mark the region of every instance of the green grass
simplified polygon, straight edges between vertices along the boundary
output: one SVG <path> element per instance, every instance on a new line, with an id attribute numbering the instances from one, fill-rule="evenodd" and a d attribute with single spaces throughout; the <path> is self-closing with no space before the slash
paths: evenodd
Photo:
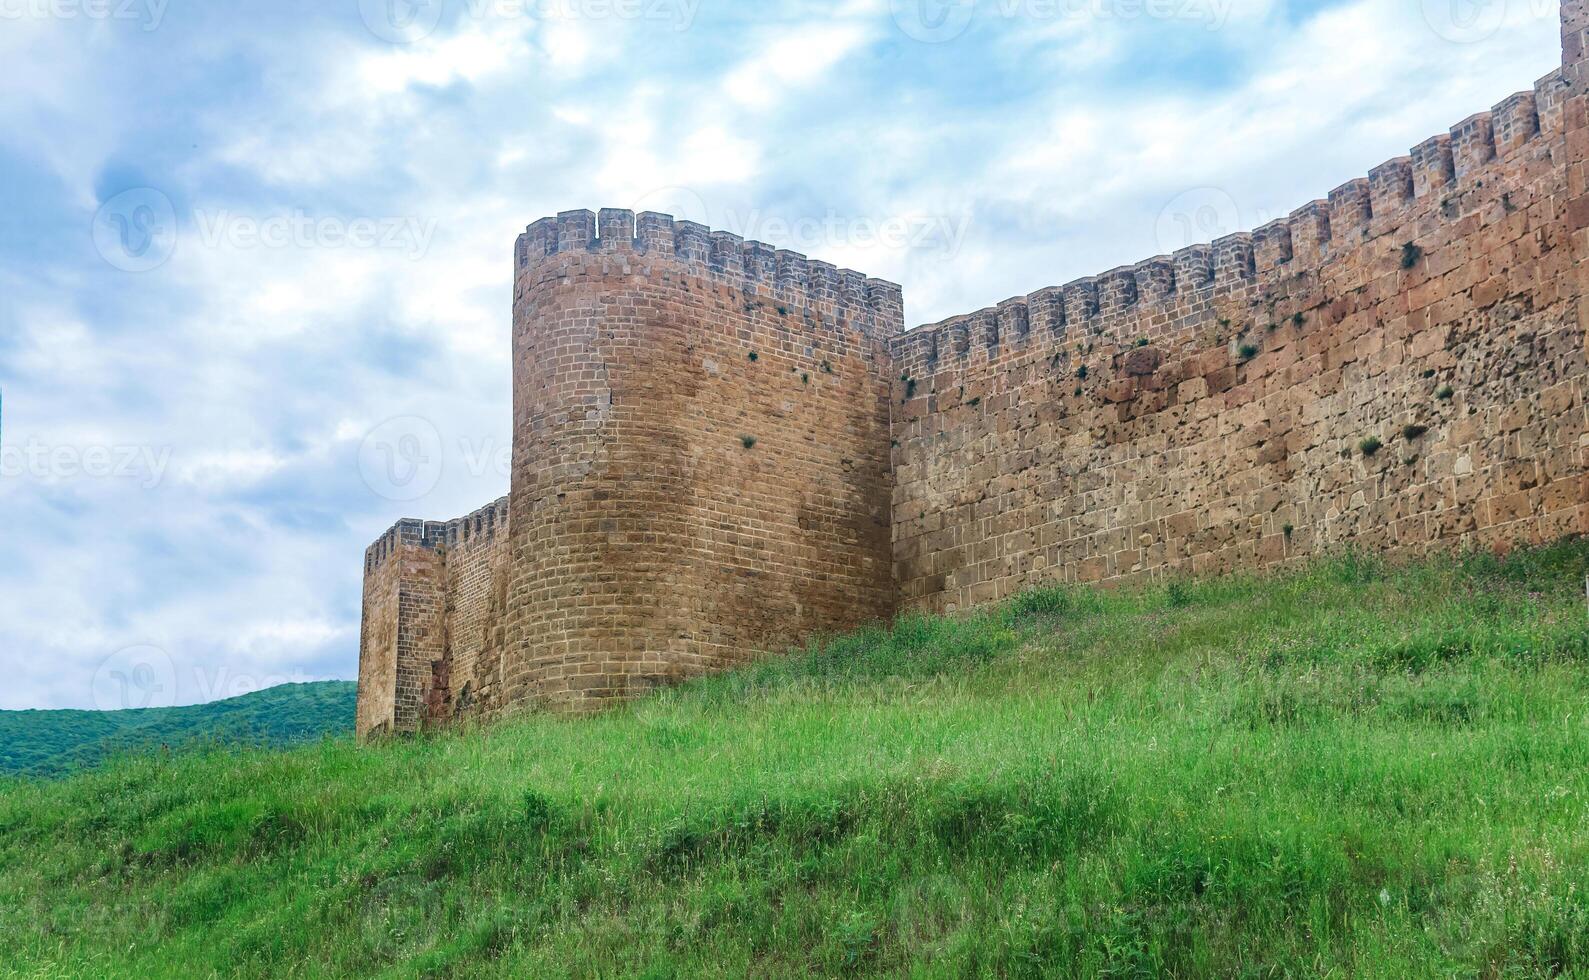
<path id="1" fill-rule="evenodd" d="M 283 685 L 231 699 L 187 707 L 134 709 L 122 711 L 0 711 L 0 774 L 54 776 L 99 765 L 111 756 L 151 749 L 185 750 L 201 742 L 249 742 L 280 747 L 352 731 L 357 687 L 352 682 L 321 682 L 306 684 Z"/>
<path id="2" fill-rule="evenodd" d="M 342 740 L 281 752 L 252 749 L 123 761 L 66 780 L 0 783 L 0 969 L 21 976 L 491 976 L 1362 977 L 1589 975 L 1589 624 L 1583 594 L 1589 544 L 1571 542 L 1509 558 L 1451 558 L 1399 569 L 1349 554 L 1284 573 L 1109 592 L 1056 587 L 960 619 L 911 618 L 668 692 L 592 719 L 528 717 L 490 728 L 358 748 Z"/>

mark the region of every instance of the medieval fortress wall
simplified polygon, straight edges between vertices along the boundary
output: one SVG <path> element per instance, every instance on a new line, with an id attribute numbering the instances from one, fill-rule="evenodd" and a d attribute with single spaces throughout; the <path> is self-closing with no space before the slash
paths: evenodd
<path id="1" fill-rule="evenodd" d="M 497 701 L 501 678 L 502 618 L 507 570 L 508 497 L 464 517 L 448 522 L 402 521 L 366 550 L 356 731 L 362 735 L 377 731 L 413 731 L 432 721 L 472 714 Z"/>
<path id="2" fill-rule="evenodd" d="M 514 308 L 514 460 L 509 498 L 486 510 L 496 518 L 481 534 L 476 515 L 449 524 L 402 521 L 366 555 L 359 732 L 409 731 L 431 723 L 527 706 L 589 707 L 892 614 L 889 341 L 903 330 L 900 287 L 665 215 L 573 211 L 534 223 L 516 244 Z"/>
<path id="3" fill-rule="evenodd" d="M 846 628 L 891 614 L 888 341 L 903 328 L 899 287 L 667 216 L 606 210 L 569 213 L 533 224 L 518 245 L 514 321 L 514 450 L 506 643 L 513 661 L 504 672 L 505 696 L 512 704 L 588 705 L 738 662 L 817 632 Z"/>
<path id="4" fill-rule="evenodd" d="M 1286 220 L 1022 297 L 895 338 L 895 559 L 902 601 L 940 611 L 990 601 L 1043 581 L 1097 581 L 1214 572 L 1276 563 L 1348 541 L 1392 552 L 1420 552 L 1433 545 L 1535 541 L 1589 528 L 1585 503 L 1585 356 L 1574 239 L 1583 217 L 1572 209 L 1568 162 L 1583 156 L 1568 140 L 1566 75 L 1560 69 L 1521 92 L 1295 211 Z"/>
<path id="5" fill-rule="evenodd" d="M 1589 376 L 1584 283 L 1589 244 L 1583 51 L 1585 0 L 1563 4 L 1564 69 L 1266 227 L 1035 293 L 904 333 L 899 287 L 664 215 L 576 211 L 534 223 L 516 244 L 514 302 L 514 464 L 510 497 L 456 522 L 403 521 L 366 552 L 358 730 L 363 735 L 537 706 L 590 707 L 910 608 L 955 610 L 1049 581 L 1108 581 L 1207 573 L 1286 562 L 1348 541 L 1399 554 L 1453 546 L 1493 547 L 1589 531 Z"/>

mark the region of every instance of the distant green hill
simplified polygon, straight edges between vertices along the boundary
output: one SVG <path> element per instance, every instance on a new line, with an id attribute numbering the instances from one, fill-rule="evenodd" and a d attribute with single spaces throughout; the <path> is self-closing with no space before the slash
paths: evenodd
<path id="1" fill-rule="evenodd" d="M 232 699 L 188 707 L 137 709 L 111 712 L 72 710 L 0 711 L 0 776 L 13 774 L 53 776 L 97 765 L 110 755 L 166 747 L 176 750 L 197 742 L 285 746 L 316 740 L 327 734 L 351 734 L 354 722 L 356 684 L 349 681 L 283 685 Z"/>

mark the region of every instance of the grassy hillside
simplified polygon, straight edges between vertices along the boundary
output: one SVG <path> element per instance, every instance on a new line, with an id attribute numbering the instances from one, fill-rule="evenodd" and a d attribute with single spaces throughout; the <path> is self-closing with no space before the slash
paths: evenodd
<path id="1" fill-rule="evenodd" d="M 279 686 L 232 699 L 188 707 L 138 709 L 122 711 L 0 711 L 0 775 L 52 776 L 97 765 L 114 754 L 163 748 L 186 749 L 198 741 L 286 746 L 353 731 L 356 685 L 349 681 Z"/>
<path id="2" fill-rule="evenodd" d="M 0 968 L 24 976 L 897 976 L 1589 976 L 1589 624 L 1583 594 L 1589 546 L 1575 543 L 1501 560 L 1443 560 L 1399 571 L 1348 556 L 1286 574 L 1116 592 L 1056 588 L 962 619 L 913 619 L 582 720 L 529 717 L 495 728 L 359 749 L 344 740 L 282 752 L 248 750 L 121 763 L 67 780 L 0 784 Z"/>

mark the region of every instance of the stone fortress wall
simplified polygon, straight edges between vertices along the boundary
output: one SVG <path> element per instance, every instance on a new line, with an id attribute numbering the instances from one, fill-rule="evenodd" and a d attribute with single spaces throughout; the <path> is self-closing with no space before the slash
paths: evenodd
<path id="1" fill-rule="evenodd" d="M 502 672 L 501 614 L 506 586 L 508 501 L 505 497 L 463 518 L 448 522 L 402 521 L 366 550 L 357 717 L 358 733 L 415 731 L 427 723 L 472 713 L 477 705 L 496 703 Z"/>
<path id="2" fill-rule="evenodd" d="M 586 708 L 892 614 L 889 341 L 904 329 L 900 287 L 665 215 L 573 211 L 532 224 L 515 248 L 513 466 L 510 496 L 487 510 L 493 519 L 471 535 L 479 514 L 447 525 L 404 520 L 367 553 L 358 732 L 401 731 L 528 706 Z"/>
<path id="3" fill-rule="evenodd" d="M 1216 572 L 1278 563 L 1348 541 L 1387 551 L 1416 553 L 1435 545 L 1535 541 L 1585 529 L 1585 339 L 1578 308 L 1583 215 L 1573 177 L 1583 158 L 1578 125 L 1569 125 L 1569 73 L 1563 69 L 1294 212 L 1287 219 L 910 331 L 895 339 L 894 553 L 901 600 L 911 606 L 944 611 L 996 599 L 1045 581 L 1101 581 Z"/>
<path id="4" fill-rule="evenodd" d="M 510 497 L 457 522 L 402 521 L 366 553 L 358 728 L 361 736 L 530 707 L 587 708 L 910 608 L 952 611 L 1052 581 L 1096 582 L 1211 573 L 1283 563 L 1350 541 L 1400 555 L 1453 546 L 1500 547 L 1589 531 L 1589 376 L 1584 283 L 1589 255 L 1588 121 L 1583 83 L 1585 0 L 1563 4 L 1563 69 L 1292 213 L 1288 219 L 904 333 L 899 287 L 665 215 L 575 211 L 532 224 L 515 246 L 514 459 Z"/>
<path id="5" fill-rule="evenodd" d="M 533 224 L 518 244 L 514 320 L 514 424 L 507 643 L 513 655 L 504 693 L 511 703 L 588 705 L 736 663 L 811 635 L 889 616 L 893 608 L 890 526 L 888 342 L 903 328 L 900 287 L 663 215 L 606 210 L 568 213 Z"/>

